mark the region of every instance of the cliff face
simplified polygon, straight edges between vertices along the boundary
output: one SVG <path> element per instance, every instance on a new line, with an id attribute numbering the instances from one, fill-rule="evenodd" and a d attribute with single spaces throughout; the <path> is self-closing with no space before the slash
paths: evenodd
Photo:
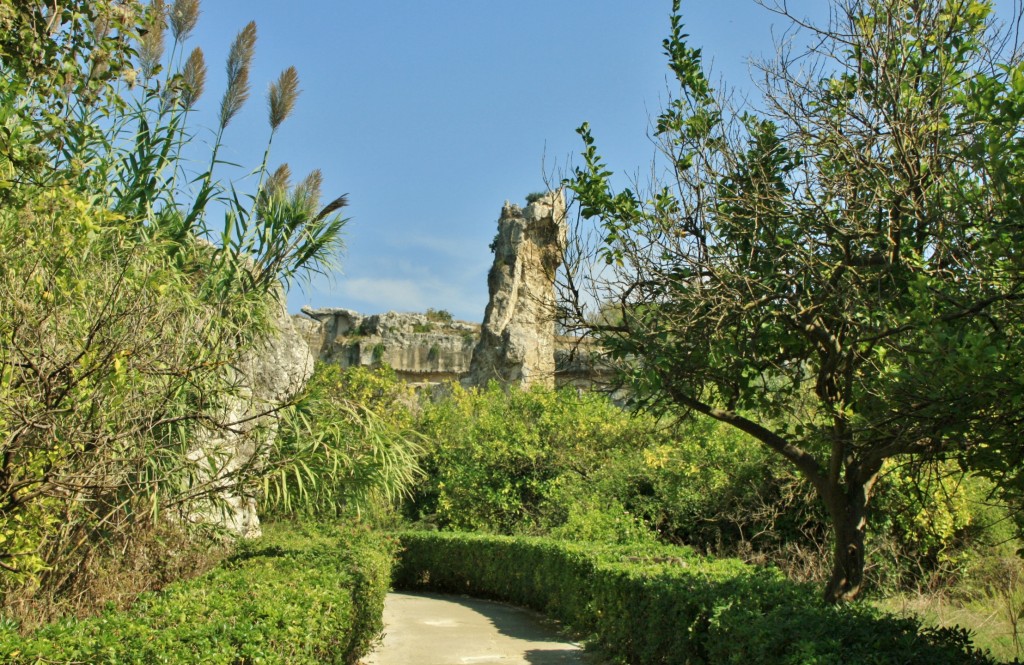
<path id="1" fill-rule="evenodd" d="M 580 390 L 609 389 L 613 373 L 601 359 L 599 349 L 576 338 L 555 336 L 555 278 L 565 247 L 565 200 L 561 192 L 550 192 L 523 208 L 505 202 L 494 243 L 495 260 L 486 281 L 490 296 L 481 325 L 454 320 L 446 311 L 429 309 L 426 314 L 386 314 L 365 316 L 346 308 L 303 309 L 295 321 L 317 359 L 344 367 L 371 367 L 386 364 L 402 379 L 419 388 L 454 381 L 483 387 L 491 379 L 507 385 L 571 386 Z"/>
<path id="2" fill-rule="evenodd" d="M 352 310 L 336 308 L 316 309 L 303 308 L 303 314 L 294 317 L 294 325 L 321 361 L 338 364 L 344 368 L 356 366 L 373 367 L 386 363 L 395 370 L 397 376 L 417 388 L 425 388 L 454 381 L 468 383 L 472 355 L 481 337 L 481 325 L 462 321 L 437 320 L 437 315 L 393 312 L 375 315 L 363 315 Z M 554 337 L 553 342 L 552 362 L 555 387 L 571 386 L 581 390 L 601 390 L 611 388 L 612 370 L 601 362 L 599 354 L 592 345 L 571 337 Z"/>
<path id="3" fill-rule="evenodd" d="M 200 431 L 190 457 L 199 470 L 197 480 L 213 489 L 220 499 L 217 504 L 199 505 L 189 516 L 192 521 L 215 524 L 243 537 L 258 537 L 261 533 L 256 502 L 250 488 L 240 487 L 235 476 L 240 472 L 258 466 L 277 434 L 276 410 L 299 392 L 312 374 L 315 357 L 304 336 L 306 326 L 287 314 L 283 291 L 278 291 L 269 335 L 229 370 L 237 387 L 236 393 L 225 400 L 219 417 L 222 427 Z"/>
<path id="4" fill-rule="evenodd" d="M 539 384 L 551 387 L 555 386 L 554 331 L 555 307 L 554 279 L 562 260 L 566 241 L 565 202 L 561 191 L 549 193 L 528 205 L 525 210 L 506 202 L 498 223 L 498 233 L 494 245 L 494 261 L 488 277 L 490 299 L 485 312 L 479 343 L 474 351 L 466 384 L 482 386 L 492 379 L 507 385 L 517 384 L 523 386 Z"/>
<path id="5" fill-rule="evenodd" d="M 437 384 L 459 379 L 468 372 L 472 355 L 479 333 L 480 325 L 451 319 L 445 312 L 430 312 L 426 314 L 390 312 L 365 316 L 351 310 L 336 308 L 315 309 L 303 308 L 304 320 L 300 323 L 309 344 L 323 361 L 338 364 L 342 367 L 388 365 L 394 369 L 399 378 L 418 386 Z"/>
<path id="6" fill-rule="evenodd" d="M 419 388 L 460 380 L 464 385 L 485 386 L 491 379 L 507 385 L 572 386 L 580 390 L 604 389 L 613 375 L 593 346 L 572 338 L 556 338 L 554 331 L 555 298 L 554 278 L 561 263 L 566 240 L 565 204 L 562 192 L 549 192 L 524 209 L 506 202 L 498 223 L 498 233 L 494 245 L 494 260 L 488 279 L 490 297 L 482 325 L 454 320 L 445 312 L 428 310 L 427 314 L 386 313 L 366 316 L 344 308 L 306 309 L 295 320 L 317 358 L 343 367 L 389 365 L 399 377 Z"/>

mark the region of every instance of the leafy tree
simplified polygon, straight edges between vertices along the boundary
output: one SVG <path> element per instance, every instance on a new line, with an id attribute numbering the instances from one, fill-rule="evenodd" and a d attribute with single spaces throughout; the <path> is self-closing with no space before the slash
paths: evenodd
<path id="1" fill-rule="evenodd" d="M 600 340 L 631 380 L 638 398 L 651 406 L 707 416 L 736 427 L 792 464 L 813 488 L 827 510 L 834 538 L 832 574 L 824 595 L 831 603 L 852 599 L 862 590 L 868 509 L 886 459 L 953 459 L 991 474 L 1008 490 L 1021 486 L 1022 453 L 1018 441 L 1024 397 L 1021 303 L 1024 296 L 1021 158 L 1024 154 L 1024 68 L 991 25 L 991 4 L 984 0 L 836 0 L 828 27 L 805 26 L 806 52 L 781 47 L 774 61 L 761 64 L 763 104 L 737 112 L 715 93 L 703 71 L 700 51 L 687 46 L 678 0 L 674 5 L 671 34 L 663 44 L 680 91 L 657 118 L 655 133 L 668 166 L 668 180 L 643 197 L 629 188 L 616 193 L 587 125 L 581 127 L 585 163 L 568 183 L 595 232 L 577 234 L 578 254 L 564 281 L 568 318 Z M 587 304 L 615 303 L 617 316 L 590 317 Z M 772 8 L 786 16 L 784 2 Z"/>

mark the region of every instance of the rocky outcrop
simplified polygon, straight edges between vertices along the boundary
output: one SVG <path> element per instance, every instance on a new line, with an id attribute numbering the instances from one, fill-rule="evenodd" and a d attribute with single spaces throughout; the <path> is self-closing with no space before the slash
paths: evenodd
<path id="1" fill-rule="evenodd" d="M 398 377 L 418 387 L 458 380 L 468 372 L 473 350 L 479 335 L 479 325 L 455 320 L 446 312 L 429 310 L 426 314 L 390 312 L 365 316 L 351 310 L 338 308 L 313 309 L 302 308 L 304 316 L 299 318 L 308 343 L 323 361 L 337 364 L 343 367 L 388 365 L 394 369 Z"/>
<path id="2" fill-rule="evenodd" d="M 494 245 L 494 261 L 488 277 L 490 299 L 486 308 L 479 341 L 473 353 L 469 373 L 464 382 L 481 387 L 494 379 L 505 385 L 527 386 L 537 384 L 553 387 L 555 383 L 554 337 L 555 301 L 554 285 L 555 275 L 561 263 L 566 240 L 565 201 L 561 191 L 546 194 L 523 209 L 507 202 L 503 208 Z"/>
<path id="3" fill-rule="evenodd" d="M 554 279 L 561 262 L 566 240 L 565 205 L 562 192 L 551 192 L 528 204 L 525 209 L 505 202 L 493 248 L 495 256 L 488 280 L 490 295 L 483 325 L 453 320 L 447 312 L 428 310 L 425 314 L 389 312 L 367 316 L 345 308 L 303 309 L 294 321 L 315 354 L 323 361 L 347 367 L 389 365 L 400 378 L 420 389 L 456 381 L 481 387 L 493 379 L 508 384 L 571 387 L 581 390 L 612 390 L 613 373 L 596 348 L 576 338 L 554 336 L 555 295 Z"/>
<path id="4" fill-rule="evenodd" d="M 229 370 L 236 387 L 233 395 L 227 399 L 219 416 L 221 426 L 200 432 L 190 458 L 196 463 L 200 484 L 215 491 L 218 500 L 202 504 L 188 516 L 192 521 L 213 523 L 241 537 L 258 537 L 261 532 L 255 497 L 237 481 L 246 475 L 245 471 L 259 465 L 265 452 L 277 433 L 276 410 L 299 392 L 312 374 L 315 357 L 305 338 L 306 330 L 302 323 L 289 316 L 285 306 L 283 293 L 277 293 L 277 303 L 272 306 L 270 333 Z"/>
<path id="5" fill-rule="evenodd" d="M 427 389 L 454 381 L 467 381 L 472 354 L 480 338 L 480 324 L 451 320 L 442 312 L 364 315 L 352 310 L 338 308 L 304 309 L 292 321 L 321 361 L 339 364 L 343 369 L 356 366 L 373 367 L 387 363 L 399 377 L 418 389 Z M 593 344 L 573 337 L 554 337 L 554 386 L 611 392 L 614 399 L 621 402 L 625 396 L 613 386 L 614 373 Z"/>

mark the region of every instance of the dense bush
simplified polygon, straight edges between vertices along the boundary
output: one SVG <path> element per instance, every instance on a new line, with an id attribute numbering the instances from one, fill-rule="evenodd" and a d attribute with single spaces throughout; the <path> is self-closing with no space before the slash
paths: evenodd
<path id="1" fill-rule="evenodd" d="M 273 525 L 262 539 L 244 543 L 236 554 L 210 573 L 191 581 L 172 584 L 160 592 L 144 595 L 126 612 L 109 611 L 87 620 L 64 620 L 21 637 L 11 622 L 0 629 L 0 660 L 10 664 L 46 662 L 132 663 L 276 663 L 287 664 L 354 663 L 366 652 L 382 628 L 381 613 L 390 578 L 393 544 L 384 538 L 362 530 Z"/>
<path id="2" fill-rule="evenodd" d="M 401 535 L 402 551 L 394 582 L 399 588 L 428 589 L 492 597 L 529 606 L 566 622 L 571 628 L 589 635 L 602 650 L 629 663 L 724 663 L 795 664 L 848 663 L 939 664 L 992 663 L 989 658 L 972 647 L 966 632 L 958 629 L 923 629 L 915 620 L 894 618 L 857 603 L 845 607 L 825 606 L 811 587 L 790 583 L 775 569 L 751 566 L 734 559 L 701 558 L 688 548 L 644 545 L 620 546 L 574 543 L 546 539 L 429 532 L 409 532 Z"/>
<path id="3" fill-rule="evenodd" d="M 264 508 L 269 515 L 300 515 L 319 518 L 368 513 L 373 514 L 385 513 L 409 492 L 411 486 L 420 476 L 418 458 L 422 451 L 418 436 L 412 427 L 415 398 L 410 388 L 388 367 L 373 370 L 357 366 L 343 371 L 338 365 L 319 363 L 293 410 L 287 412 L 278 432 L 278 440 L 268 462 L 275 471 L 267 478 Z"/>
<path id="4" fill-rule="evenodd" d="M 705 418 L 667 424 L 648 414 L 625 412 L 600 395 L 565 391 L 501 389 L 493 385 L 485 390 L 453 388 L 449 397 L 424 407 L 418 425 L 426 440 L 426 480 L 418 486 L 409 516 L 434 522 L 437 527 L 513 535 L 549 535 L 563 538 L 625 543 L 657 540 L 670 544 L 687 544 L 703 552 L 742 557 L 750 561 L 776 563 L 793 579 L 822 582 L 827 577 L 830 542 L 823 509 L 804 481 L 776 453 L 751 444 L 742 432 Z M 934 577 L 952 580 L 992 545 L 1015 538 L 1015 531 L 1003 508 L 988 504 L 985 481 L 965 475 L 949 465 L 931 465 L 930 469 L 890 466 L 881 475 L 872 509 L 876 528 L 869 540 L 869 578 L 875 591 L 918 587 Z"/>
<path id="5" fill-rule="evenodd" d="M 420 485 L 409 511 L 416 517 L 435 521 L 439 527 L 477 530 L 498 533 L 545 533 L 560 527 L 566 536 L 597 529 L 613 539 L 629 539 L 645 532 L 616 496 L 629 497 L 626 487 L 644 448 L 653 443 L 667 443 L 666 433 L 658 431 L 650 418 L 629 415 L 598 394 L 578 395 L 572 391 L 502 389 L 494 383 L 484 390 L 455 387 L 447 398 L 424 407 L 418 425 L 429 447 L 423 464 L 429 478 Z"/>

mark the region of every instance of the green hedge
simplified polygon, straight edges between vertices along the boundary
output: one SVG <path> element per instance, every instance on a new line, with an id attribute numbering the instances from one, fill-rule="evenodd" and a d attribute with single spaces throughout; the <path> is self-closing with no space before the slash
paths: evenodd
<path id="1" fill-rule="evenodd" d="M 400 534 L 402 549 L 394 580 L 396 588 L 427 589 L 496 598 L 534 608 L 563 621 L 611 655 L 632 664 L 664 663 L 683 664 L 757 663 L 761 665 L 847 663 L 953 665 L 994 662 L 971 646 L 967 633 L 959 629 L 926 629 L 914 620 L 889 616 L 860 603 L 840 608 L 823 605 L 812 587 L 791 583 L 774 569 L 750 566 L 738 560 L 701 558 L 688 549 L 657 546 L 610 546 L 539 539 L 442 532 L 409 532 Z"/>
<path id="2" fill-rule="evenodd" d="M 382 629 L 383 602 L 389 586 L 394 542 L 363 530 L 272 525 L 263 538 L 242 544 L 236 554 L 206 575 L 143 596 L 126 612 L 109 611 L 89 619 L 57 622 L 22 638 L 11 625 L 0 630 L 0 662 L 13 665 L 25 663 L 131 663 L 218 664 L 283 663 L 292 664 L 353 663 L 362 656 Z"/>

